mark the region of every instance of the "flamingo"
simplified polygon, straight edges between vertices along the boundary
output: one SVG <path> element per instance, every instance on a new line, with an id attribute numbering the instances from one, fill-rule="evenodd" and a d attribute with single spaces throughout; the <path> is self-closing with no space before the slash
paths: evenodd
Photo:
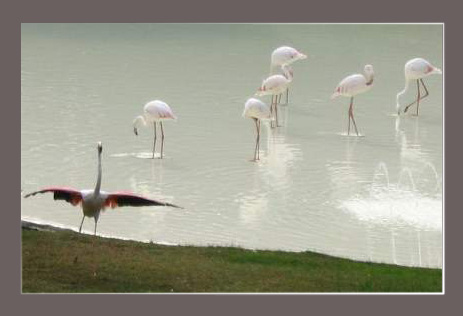
<path id="1" fill-rule="evenodd" d="M 401 106 L 399 102 L 400 96 L 404 94 L 408 89 L 410 80 L 416 80 L 417 86 L 417 97 L 415 101 L 407 105 L 404 109 L 404 113 L 408 112 L 409 107 L 416 103 L 417 105 L 416 110 L 416 114 L 418 117 L 420 100 L 421 100 L 428 96 L 429 94 L 428 90 L 424 83 L 423 78 L 433 74 L 442 74 L 442 71 L 438 68 L 435 67 L 426 60 L 422 58 L 415 58 L 408 61 L 405 65 L 404 69 L 406 82 L 405 84 L 405 88 L 400 92 L 396 95 L 397 104 L 396 104 L 398 115 L 400 115 L 400 110 Z M 420 82 L 425 90 L 425 95 L 421 97 L 420 86 Z"/>
<path id="2" fill-rule="evenodd" d="M 364 74 L 354 74 L 349 76 L 345 78 L 339 83 L 331 97 L 332 100 L 339 96 L 345 96 L 351 98 L 350 103 L 348 114 L 349 119 L 348 130 L 348 135 L 350 135 L 350 124 L 351 118 L 354 125 L 357 136 L 359 136 L 353 113 L 353 100 L 356 95 L 367 91 L 371 89 L 373 83 L 374 77 L 373 65 L 365 65 L 364 70 Z"/>
<path id="3" fill-rule="evenodd" d="M 82 203 L 83 217 L 79 229 L 80 234 L 85 217 L 93 217 L 95 222 L 94 233 L 96 236 L 97 224 L 101 210 L 103 210 L 107 207 L 114 208 L 118 206 L 168 206 L 177 208 L 181 208 L 173 204 L 163 202 L 135 195 L 135 194 L 123 192 L 116 192 L 108 193 L 100 190 L 102 174 L 101 162 L 102 146 L 101 142 L 98 142 L 98 175 L 96 185 L 94 190 L 78 190 L 67 187 L 48 187 L 25 195 L 24 197 L 27 198 L 40 193 L 53 192 L 55 200 L 64 200 L 75 206 Z"/>
<path id="4" fill-rule="evenodd" d="M 136 117 L 133 122 L 133 126 L 135 135 L 138 135 L 138 128 L 141 124 L 145 126 L 150 123 L 153 123 L 154 131 L 154 136 L 153 153 L 152 158 L 154 159 L 155 152 L 155 148 L 157 136 L 156 129 L 157 131 L 157 122 L 159 122 L 161 130 L 162 137 L 161 142 L 161 151 L 160 158 L 163 159 L 164 134 L 163 127 L 163 121 L 168 120 L 176 120 L 176 117 L 171 109 L 168 104 L 162 101 L 158 100 L 154 100 L 145 104 L 144 109 L 143 115 Z"/>
<path id="5" fill-rule="evenodd" d="M 273 75 L 265 79 L 255 95 L 257 96 L 272 95 L 270 110 L 271 114 L 275 110 L 275 123 L 278 127 L 278 116 L 277 101 L 278 95 L 284 92 L 292 81 L 293 77 L 293 71 L 285 64 L 281 67 L 285 75 L 277 74 Z"/>
<path id="6" fill-rule="evenodd" d="M 257 134 L 256 139 L 256 143 L 254 157 L 253 161 L 259 160 L 260 135 L 260 130 L 261 120 L 267 120 L 271 119 L 271 114 L 269 106 L 260 100 L 255 98 L 251 98 L 246 101 L 244 108 L 243 114 L 243 118 L 244 117 L 253 119 L 255 122 Z"/>
<path id="7" fill-rule="evenodd" d="M 271 55 L 271 59 L 270 74 L 272 74 L 274 67 L 280 67 L 284 65 L 289 65 L 298 60 L 302 60 L 307 58 L 307 55 L 300 52 L 294 48 L 286 46 L 281 46 L 273 51 Z M 286 103 L 288 103 L 289 93 L 289 88 L 286 88 Z M 281 93 L 279 97 L 281 99 Z"/>

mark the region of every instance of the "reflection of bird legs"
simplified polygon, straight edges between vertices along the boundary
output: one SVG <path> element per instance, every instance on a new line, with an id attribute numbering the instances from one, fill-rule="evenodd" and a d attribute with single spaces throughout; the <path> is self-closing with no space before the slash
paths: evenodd
<path id="1" fill-rule="evenodd" d="M 417 79 L 417 99 L 413 102 L 407 105 L 404 109 L 404 113 L 406 113 L 408 111 L 409 107 L 415 104 L 416 102 L 417 106 L 417 110 L 416 114 L 418 117 L 419 102 L 428 96 L 429 94 L 428 90 L 425 84 L 424 83 L 423 79 Z M 425 90 L 425 96 L 424 94 L 421 98 L 420 93 L 420 81 L 421 83 L 421 84 Z"/>
<path id="2" fill-rule="evenodd" d="M 348 127 L 348 135 L 350 135 L 350 121 L 352 117 L 352 121 L 354 125 L 354 126 L 357 136 L 359 136 L 359 135 L 356 124 L 353 114 L 353 101 L 354 97 L 351 97 L 351 100 L 348 113 L 349 120 Z"/>

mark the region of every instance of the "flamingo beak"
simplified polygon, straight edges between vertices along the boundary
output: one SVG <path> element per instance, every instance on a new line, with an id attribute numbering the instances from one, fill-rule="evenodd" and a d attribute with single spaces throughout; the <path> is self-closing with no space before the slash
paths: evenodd
<path id="1" fill-rule="evenodd" d="M 100 142 L 98 142 L 98 153 L 101 154 L 102 152 L 102 143 Z"/>
<path id="2" fill-rule="evenodd" d="M 133 129 L 135 135 L 138 136 L 138 132 L 136 128 Z"/>

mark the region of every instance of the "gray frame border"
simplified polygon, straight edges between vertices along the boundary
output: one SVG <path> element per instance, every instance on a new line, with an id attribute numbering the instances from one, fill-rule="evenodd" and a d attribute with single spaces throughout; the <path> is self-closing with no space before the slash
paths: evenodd
<path id="1" fill-rule="evenodd" d="M 351 312 L 385 315 L 395 313 L 409 313 L 426 315 L 445 313 L 447 309 L 458 310 L 458 288 L 461 275 L 457 269 L 461 264 L 456 226 L 461 222 L 460 206 L 456 199 L 461 171 L 456 167 L 461 157 L 458 134 L 454 127 L 458 124 L 462 107 L 458 106 L 455 85 L 459 83 L 452 68 L 447 67 L 445 74 L 445 99 L 446 103 L 444 115 L 445 219 L 445 295 L 282 295 L 62 295 L 21 295 L 20 280 L 20 197 L 17 193 L 20 188 L 20 178 L 17 173 L 20 168 L 20 141 L 20 52 L 20 22 L 239 22 L 265 23 L 280 22 L 300 23 L 361 22 L 390 22 L 445 23 L 445 65 L 458 65 L 455 61 L 462 51 L 458 48 L 461 26 L 460 9 L 457 4 L 445 6 L 443 2 L 407 1 L 393 1 L 381 2 L 361 1 L 286 3 L 282 11 L 280 2 L 275 4 L 275 10 L 270 9 L 271 0 L 241 3 L 237 0 L 225 2 L 202 0 L 181 3 L 174 1 L 163 3 L 144 1 L 133 2 L 101 1 L 97 2 L 85 0 L 69 3 L 54 0 L 32 1 L 4 1 L 2 8 L 2 55 L 4 92 L 6 99 L 3 106 L 3 117 L 7 118 L 1 126 L 4 157 L 2 182 L 3 196 L 8 198 L 3 210 L 2 245 L 7 252 L 3 257 L 1 291 L 3 310 L 21 315 L 28 313 L 53 315 L 65 313 L 71 316 L 88 312 L 121 315 L 136 311 L 160 314 L 200 314 L 225 315 L 239 312 L 265 314 L 285 314 L 319 312 L 326 314 Z"/>

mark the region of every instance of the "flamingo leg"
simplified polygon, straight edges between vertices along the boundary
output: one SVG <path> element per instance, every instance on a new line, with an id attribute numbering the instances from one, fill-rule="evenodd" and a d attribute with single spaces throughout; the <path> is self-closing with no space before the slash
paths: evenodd
<path id="1" fill-rule="evenodd" d="M 352 119 L 353 124 L 356 132 L 357 136 L 359 136 L 358 130 L 356 124 L 353 113 L 353 96 L 351 99 L 351 104 L 349 108 L 349 114 Z M 350 126 L 349 127 L 350 129 Z"/>
<path id="2" fill-rule="evenodd" d="M 259 154 L 260 150 L 260 134 L 261 122 L 259 119 L 258 124 L 258 144 L 257 159 L 260 160 Z"/>
<path id="3" fill-rule="evenodd" d="M 270 111 L 272 119 L 274 116 L 273 105 L 274 96 L 272 94 L 271 100 Z M 273 118 L 270 123 L 271 128 L 274 128 L 274 121 Z"/>
<path id="4" fill-rule="evenodd" d="M 351 97 L 350 106 L 349 105 L 348 116 L 348 135 L 350 135 L 350 128 L 351 114 L 353 101 L 353 97 Z"/>
<path id="5" fill-rule="evenodd" d="M 423 87 L 425 91 L 425 95 L 422 96 L 421 99 L 422 100 L 428 96 L 429 96 L 429 92 L 425 84 L 424 83 L 423 79 L 420 79 L 421 84 Z M 418 110 L 419 104 L 417 104 L 417 116 L 418 114 Z"/>
<path id="6" fill-rule="evenodd" d="M 278 98 L 278 102 L 277 100 L 278 104 L 280 104 L 281 100 L 281 98 L 282 94 L 279 94 Z"/>
<path id="7" fill-rule="evenodd" d="M 429 95 L 429 92 L 427 88 L 424 83 L 423 79 L 418 79 L 417 82 L 421 82 L 421 83 L 425 90 L 425 95 L 421 96 L 420 99 L 421 101 Z M 404 109 L 404 113 L 406 113 L 408 111 L 409 107 L 417 103 L 418 99 L 413 102 L 407 105 Z"/>
<path id="8" fill-rule="evenodd" d="M 287 88 L 286 93 L 286 104 L 290 103 L 289 102 L 289 88 Z"/>
<path id="9" fill-rule="evenodd" d="M 280 127 L 280 125 L 278 123 L 278 103 L 275 102 L 275 117 L 275 121 L 276 127 Z M 275 101 L 276 101 L 277 96 L 275 96 Z"/>
<path id="10" fill-rule="evenodd" d="M 160 123 L 162 136 L 161 149 L 161 159 L 163 158 L 163 154 L 164 140 L 164 136 L 163 125 L 161 121 Z"/>
<path id="11" fill-rule="evenodd" d="M 82 227 L 85 217 L 85 216 L 84 214 L 80 225 L 79 232 L 80 234 L 81 232 Z"/>
<path id="12" fill-rule="evenodd" d="M 157 136 L 156 128 L 157 130 L 156 122 L 153 123 L 154 129 L 154 137 L 153 150 L 152 157 L 154 160 L 155 152 L 155 148 Z"/>
<path id="13" fill-rule="evenodd" d="M 418 117 L 419 112 L 420 96 L 421 93 L 420 88 L 420 83 L 418 79 L 417 82 L 417 90 L 418 92 L 417 97 L 417 101 L 416 114 Z"/>
<path id="14" fill-rule="evenodd" d="M 258 159 L 258 153 L 259 147 L 258 149 L 259 137 L 259 133 L 258 120 L 259 119 L 255 118 L 254 119 L 256 127 L 256 142 L 254 156 L 254 161 L 257 161 Z"/>
<path id="15" fill-rule="evenodd" d="M 97 214 L 94 218 L 95 222 L 94 233 L 95 237 L 96 235 L 97 226 L 99 214 Z"/>
<path id="16" fill-rule="evenodd" d="M 420 79 L 420 81 L 422 85 L 425 90 L 425 94 L 426 93 L 421 99 L 423 99 L 429 95 L 429 92 L 425 84 L 424 83 L 423 79 Z"/>

